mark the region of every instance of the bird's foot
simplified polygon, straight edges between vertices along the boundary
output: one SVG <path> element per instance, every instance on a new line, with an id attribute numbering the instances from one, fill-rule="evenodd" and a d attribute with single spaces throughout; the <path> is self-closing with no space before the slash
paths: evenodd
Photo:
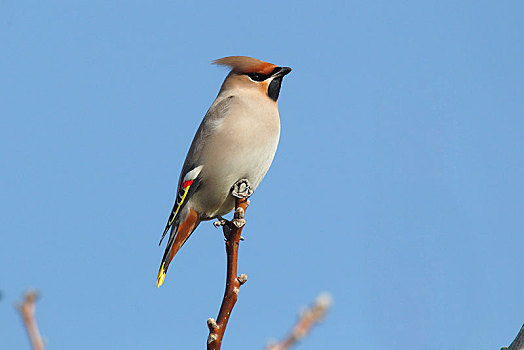
<path id="1" fill-rule="evenodd" d="M 225 235 L 225 240 L 227 240 L 231 232 L 232 232 L 233 226 L 236 226 L 234 220 L 228 220 L 220 216 L 218 218 L 217 216 L 217 221 L 213 222 L 213 224 L 216 228 L 223 227 L 224 237 Z"/>
<path id="2" fill-rule="evenodd" d="M 225 226 L 229 221 L 220 216 L 218 218 L 217 216 L 217 221 L 213 222 L 213 225 L 216 227 L 214 228 L 218 228 L 222 226 Z"/>
<path id="3" fill-rule="evenodd" d="M 233 219 L 231 221 L 223 218 L 222 217 L 218 217 L 216 222 L 212 223 L 217 227 L 223 226 L 223 230 L 225 239 L 227 240 L 234 229 L 238 229 L 244 226 L 246 222 L 244 218 L 244 210 L 240 207 L 236 208 Z M 245 240 L 241 235 L 240 240 Z"/>
<path id="4" fill-rule="evenodd" d="M 249 182 L 247 179 L 240 179 L 232 186 L 231 191 L 232 195 L 237 198 L 249 198 L 253 193 L 253 191 Z"/>

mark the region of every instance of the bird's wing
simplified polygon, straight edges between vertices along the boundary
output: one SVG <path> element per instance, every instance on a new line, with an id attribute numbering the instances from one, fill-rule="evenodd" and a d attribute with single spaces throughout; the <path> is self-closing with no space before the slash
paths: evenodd
<path id="1" fill-rule="evenodd" d="M 187 155 L 179 178 L 176 200 L 161 238 L 159 245 L 169 230 L 176 221 L 177 216 L 190 197 L 197 190 L 201 179 L 198 177 L 204 166 L 203 164 L 200 164 L 200 157 L 208 139 L 226 116 L 233 100 L 233 96 L 217 99 L 208 110 L 195 135 Z"/>
<path id="2" fill-rule="evenodd" d="M 163 242 L 162 241 L 166 234 L 173 225 L 178 214 L 184 205 L 187 201 L 187 198 L 191 196 L 191 194 L 195 192 L 198 187 L 198 176 L 204 166 L 200 165 L 187 172 L 178 188 L 175 204 L 174 205 L 169 216 L 165 229 L 160 240 L 159 245 Z"/>

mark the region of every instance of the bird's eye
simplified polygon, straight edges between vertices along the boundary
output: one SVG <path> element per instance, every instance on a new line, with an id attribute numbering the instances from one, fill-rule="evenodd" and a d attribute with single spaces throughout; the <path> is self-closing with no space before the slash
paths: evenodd
<path id="1" fill-rule="evenodd" d="M 251 80 L 256 81 L 263 81 L 267 79 L 267 77 L 268 76 L 257 73 L 248 73 L 250 74 L 246 74 L 250 77 Z"/>

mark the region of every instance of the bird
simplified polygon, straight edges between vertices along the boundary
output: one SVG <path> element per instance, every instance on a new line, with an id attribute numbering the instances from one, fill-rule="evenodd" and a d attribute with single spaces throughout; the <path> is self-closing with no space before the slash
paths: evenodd
<path id="1" fill-rule="evenodd" d="M 209 108 L 196 132 L 182 167 L 178 182 L 175 201 L 159 244 L 160 245 L 166 234 L 170 233 L 158 274 L 156 283 L 159 288 L 163 284 L 169 265 L 176 254 L 201 222 L 221 218 L 235 208 L 235 200 L 231 192 L 232 186 L 239 180 L 243 179 L 247 180 L 252 191 L 256 189 L 267 172 L 275 155 L 280 136 L 280 119 L 278 109 L 278 100 L 283 78 L 293 70 L 289 67 L 280 66 L 247 56 L 230 56 L 215 60 L 211 63 L 229 68 L 229 72 L 221 86 L 216 98 Z"/>

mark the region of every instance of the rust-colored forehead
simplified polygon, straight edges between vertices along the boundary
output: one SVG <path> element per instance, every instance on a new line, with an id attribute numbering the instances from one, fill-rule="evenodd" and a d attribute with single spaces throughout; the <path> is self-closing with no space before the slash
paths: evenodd
<path id="1" fill-rule="evenodd" d="M 213 61 L 214 64 L 230 67 L 234 72 L 242 74 L 243 73 L 253 73 L 270 74 L 277 66 L 273 64 L 266 62 L 253 58 L 245 56 L 229 56 Z"/>

